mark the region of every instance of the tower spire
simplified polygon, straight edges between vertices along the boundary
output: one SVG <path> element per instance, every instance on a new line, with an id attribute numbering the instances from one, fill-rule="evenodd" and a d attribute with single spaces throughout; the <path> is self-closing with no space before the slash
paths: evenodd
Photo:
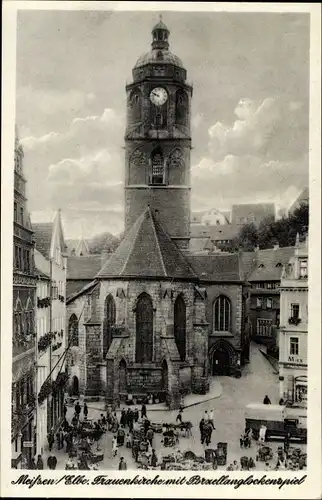
<path id="1" fill-rule="evenodd" d="M 170 33 L 167 27 L 164 23 L 162 19 L 162 15 L 160 12 L 159 17 L 159 21 L 154 27 L 152 31 L 153 40 L 152 43 L 152 48 L 155 49 L 163 49 L 168 50 L 169 46 L 168 39 L 168 37 Z"/>

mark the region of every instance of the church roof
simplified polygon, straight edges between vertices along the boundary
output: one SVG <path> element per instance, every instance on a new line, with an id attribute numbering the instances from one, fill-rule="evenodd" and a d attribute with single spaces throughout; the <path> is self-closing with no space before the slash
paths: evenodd
<path id="1" fill-rule="evenodd" d="M 149 205 L 123 239 L 115 253 L 114 252 L 97 275 L 100 278 L 164 278 L 185 279 L 192 280 L 197 278 L 186 259 L 164 230 L 159 222 L 154 215 Z"/>
<path id="2" fill-rule="evenodd" d="M 155 63 L 156 62 L 164 64 L 172 64 L 181 68 L 183 68 L 183 64 L 179 57 L 174 54 L 168 50 L 160 50 L 154 49 L 150 51 L 141 55 L 138 59 L 134 67 L 135 68 L 141 67 L 151 63 Z M 162 60 L 160 60 L 160 52 L 162 52 Z"/>
<path id="3" fill-rule="evenodd" d="M 160 20 L 154 27 L 152 31 L 152 33 L 157 30 L 164 30 L 168 32 L 169 34 L 169 31 L 167 27 L 161 19 Z"/>
<path id="4" fill-rule="evenodd" d="M 35 243 L 35 247 L 41 254 L 47 258 L 49 258 L 50 254 L 51 245 L 53 230 L 53 222 L 48 223 L 36 223 L 32 224 L 32 228 L 34 233 Z"/>
<path id="5" fill-rule="evenodd" d="M 192 255 L 188 257 L 188 261 L 198 276 L 200 280 L 208 281 L 223 282 L 232 281 L 234 282 L 243 280 L 240 270 L 240 262 L 238 253 L 234 254 L 221 254 L 211 255 L 213 254 L 198 256 Z"/>

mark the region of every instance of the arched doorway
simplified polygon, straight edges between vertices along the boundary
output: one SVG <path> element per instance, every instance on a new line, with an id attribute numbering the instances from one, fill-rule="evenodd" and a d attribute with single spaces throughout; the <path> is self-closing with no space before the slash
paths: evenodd
<path id="1" fill-rule="evenodd" d="M 103 335 L 103 357 L 105 358 L 112 341 L 112 328 L 115 324 L 116 318 L 116 308 L 115 301 L 112 295 L 110 294 L 106 297 L 104 311 Z"/>
<path id="2" fill-rule="evenodd" d="M 127 393 L 127 370 L 126 363 L 124 359 L 123 358 L 120 362 L 119 367 L 119 393 L 122 394 Z"/>
<path id="3" fill-rule="evenodd" d="M 182 296 L 183 295 L 179 295 L 176 300 L 174 306 L 174 331 L 175 341 L 177 346 L 181 361 L 184 361 L 186 357 L 186 308 L 184 300 Z"/>
<path id="4" fill-rule="evenodd" d="M 221 344 L 214 349 L 212 357 L 212 375 L 230 375 L 230 356 L 228 348 L 225 345 Z"/>
<path id="5" fill-rule="evenodd" d="M 140 363 L 151 362 L 153 358 L 153 306 L 152 301 L 149 295 L 143 292 L 138 298 L 136 310 L 136 362 Z"/>
<path id="6" fill-rule="evenodd" d="M 75 396 L 79 396 L 79 381 L 77 376 L 73 376 L 72 383 L 72 395 Z"/>

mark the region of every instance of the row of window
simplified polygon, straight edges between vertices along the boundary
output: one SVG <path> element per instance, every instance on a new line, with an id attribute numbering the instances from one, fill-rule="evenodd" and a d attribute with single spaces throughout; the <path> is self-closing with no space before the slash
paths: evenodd
<path id="1" fill-rule="evenodd" d="M 252 285 L 257 289 L 276 289 L 278 285 L 278 283 L 276 282 L 257 282 L 259 283 L 255 283 L 255 285 Z"/>
<path id="2" fill-rule="evenodd" d="M 46 282 L 42 282 L 38 281 L 37 286 L 37 295 L 39 299 L 43 299 L 49 296 L 49 284 Z"/>
<path id="3" fill-rule="evenodd" d="M 21 224 L 22 225 L 24 225 L 24 207 L 20 206 L 20 208 L 17 203 L 18 202 L 14 202 L 14 222 L 17 222 Z"/>
<path id="4" fill-rule="evenodd" d="M 15 409 L 17 410 L 26 406 L 26 404 L 30 403 L 33 397 L 34 393 L 34 384 L 32 376 L 26 376 L 20 379 L 15 383 L 12 384 L 12 390 L 13 404 L 15 405 Z"/>
<path id="5" fill-rule="evenodd" d="M 34 333 L 34 310 L 28 311 L 15 312 L 13 315 L 13 334 L 15 338 L 22 336 L 30 335 Z"/>
<path id="6" fill-rule="evenodd" d="M 136 356 L 137 362 L 141 362 L 152 361 L 153 347 L 153 309 L 152 300 L 148 294 L 144 293 L 138 299 L 136 309 Z M 186 306 L 183 298 L 180 294 L 174 303 L 174 333 L 176 342 L 181 359 L 184 360 L 186 356 Z M 226 296 L 219 296 L 214 303 L 213 308 L 213 327 L 214 331 L 231 331 L 231 302 Z M 109 295 L 106 299 L 105 303 L 103 333 L 103 355 L 105 356 L 111 344 L 113 335 L 112 331 L 116 321 L 116 305 L 113 296 Z M 78 329 L 78 317 L 73 313 L 69 319 L 68 334 L 68 342 L 73 346 L 79 346 Z"/>
<path id="7" fill-rule="evenodd" d="M 23 248 L 17 245 L 14 245 L 14 256 L 13 254 L 14 261 L 14 265 L 15 269 L 21 271 L 21 272 L 30 273 L 31 271 L 31 253 L 29 249 Z"/>

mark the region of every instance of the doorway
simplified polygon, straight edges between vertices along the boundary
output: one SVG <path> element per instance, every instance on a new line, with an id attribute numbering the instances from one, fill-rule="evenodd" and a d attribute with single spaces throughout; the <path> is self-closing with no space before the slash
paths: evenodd
<path id="1" fill-rule="evenodd" d="M 214 351 L 213 356 L 212 371 L 212 375 L 229 375 L 230 373 L 230 358 L 228 350 L 224 347 L 220 346 Z"/>

